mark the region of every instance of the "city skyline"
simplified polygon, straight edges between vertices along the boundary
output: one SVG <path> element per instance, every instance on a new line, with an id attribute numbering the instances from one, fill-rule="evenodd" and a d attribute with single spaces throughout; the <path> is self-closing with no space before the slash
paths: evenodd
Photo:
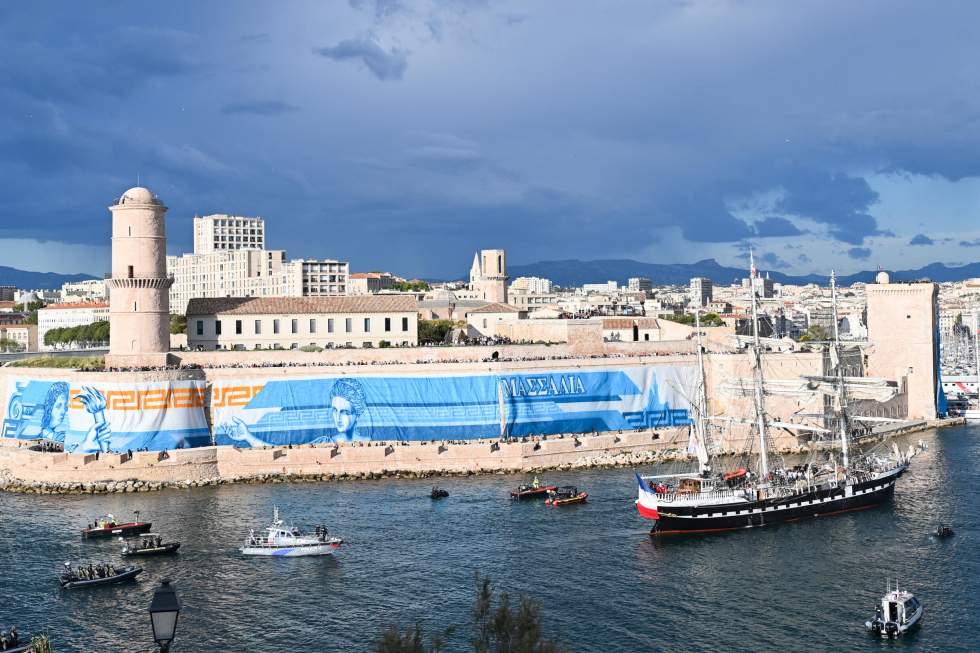
<path id="1" fill-rule="evenodd" d="M 108 268 L 106 205 L 138 179 L 166 201 L 171 254 L 191 251 L 194 214 L 229 213 L 266 218 L 270 239 L 296 257 L 349 259 L 353 270 L 383 269 L 432 278 L 459 278 L 478 249 L 501 246 L 515 265 L 545 260 L 628 258 L 655 263 L 690 262 L 711 257 L 729 266 L 743 265 L 751 243 L 762 267 L 794 274 L 918 267 L 936 261 L 952 265 L 980 260 L 980 229 L 972 229 L 980 200 L 980 167 L 968 156 L 978 140 L 970 63 L 978 49 L 971 20 L 915 5 L 825 3 L 818 6 L 727 3 L 620 3 L 602 13 L 566 6 L 486 2 L 412 3 L 354 0 L 347 4 L 291 4 L 286 12 L 241 4 L 142 6 L 105 3 L 55 12 L 29 6 L 0 9 L 5 61 L 0 136 L 3 140 L 0 257 L 11 268 L 102 275 Z M 907 47 L 925 32 L 945 34 L 926 50 Z"/>

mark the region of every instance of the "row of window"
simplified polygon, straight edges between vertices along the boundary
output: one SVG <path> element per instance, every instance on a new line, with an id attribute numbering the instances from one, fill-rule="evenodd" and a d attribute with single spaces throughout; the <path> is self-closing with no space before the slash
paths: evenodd
<path id="1" fill-rule="evenodd" d="M 300 333 L 300 320 L 295 318 L 287 320 L 275 319 L 271 321 L 272 335 L 281 333 L 282 322 L 288 322 L 289 329 L 288 333 L 295 334 Z M 319 333 L 318 328 L 324 320 L 311 317 L 308 321 L 308 329 L 306 333 L 313 334 Z M 343 333 L 354 333 L 355 318 L 343 318 Z M 235 335 L 244 335 L 244 320 L 236 319 L 233 326 Z M 262 335 L 262 328 L 263 320 L 257 318 L 253 323 L 253 331 L 251 335 Z M 335 318 L 326 318 L 326 333 L 335 333 Z M 205 320 L 196 320 L 196 336 L 204 336 L 204 330 Z M 383 318 L 384 332 L 392 332 L 393 318 L 387 317 Z M 371 333 L 371 318 L 361 318 L 364 333 Z M 409 317 L 401 317 L 401 332 L 409 332 Z M 215 336 L 222 336 L 222 319 L 215 319 Z M 340 321 L 339 317 L 336 321 Z"/>

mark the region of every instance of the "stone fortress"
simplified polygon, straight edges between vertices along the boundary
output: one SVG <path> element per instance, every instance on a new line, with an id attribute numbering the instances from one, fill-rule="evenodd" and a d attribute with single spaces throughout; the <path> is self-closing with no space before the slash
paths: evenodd
<path id="1" fill-rule="evenodd" d="M 601 324 L 591 320 L 563 320 L 556 344 L 325 350 L 321 352 L 281 351 L 176 352 L 168 349 L 168 279 L 164 261 L 166 248 L 165 205 L 145 187 L 127 190 L 112 206 L 111 343 L 105 366 L 125 372 L 0 367 L 0 405 L 7 407 L 7 418 L 41 408 L 17 406 L 25 384 L 57 381 L 72 388 L 65 398 L 82 416 L 78 388 L 123 387 L 108 399 L 109 408 L 141 411 L 153 401 L 172 407 L 178 394 L 200 408 L 203 423 L 197 426 L 212 443 L 176 451 L 126 451 L 116 447 L 54 454 L 30 451 L 5 420 L 0 446 L 0 480 L 29 483 L 70 484 L 140 481 L 140 488 L 151 484 L 281 476 L 333 477 L 351 475 L 454 473 L 509 471 L 613 463 L 638 465 L 664 454 L 686 456 L 687 427 L 644 415 L 629 428 L 567 430 L 548 434 L 509 432 L 504 424 L 490 437 L 468 437 L 444 430 L 430 439 L 406 441 L 332 442 L 307 445 L 213 446 L 225 425 L 216 423 L 230 384 L 254 393 L 271 383 L 326 376 L 351 378 L 365 384 L 381 378 L 425 383 L 481 375 L 497 379 L 517 377 L 640 371 L 664 380 L 677 370 L 691 372 L 696 364 L 693 328 L 673 324 L 669 339 L 610 342 L 603 338 Z M 909 428 L 937 418 L 936 311 L 934 283 L 890 284 L 886 275 L 868 287 L 869 345 L 848 355 L 849 375 L 875 374 L 894 384 L 898 395 L 886 403 L 861 405 L 861 415 L 877 415 L 896 420 L 887 429 Z M 704 359 L 708 407 L 711 415 L 750 416 L 750 401 L 725 392 L 723 385 L 752 375 L 750 359 L 733 344 L 732 332 L 723 327 L 703 328 L 707 349 Z M 764 359 L 767 379 L 792 379 L 829 374 L 831 361 L 822 351 L 774 351 Z M 488 301 L 507 302 L 506 262 L 503 250 L 484 250 L 474 259 L 470 282 Z M 773 397 L 769 407 L 777 420 L 800 422 L 823 408 L 794 397 Z M 745 447 L 746 429 L 735 426 L 716 445 L 720 452 L 735 452 Z M 774 433 L 779 447 L 789 452 L 808 445 L 791 433 Z M 660 392 L 687 393 L 692 399 L 694 390 L 662 387 Z M 47 411 L 36 419 L 44 429 Z"/>

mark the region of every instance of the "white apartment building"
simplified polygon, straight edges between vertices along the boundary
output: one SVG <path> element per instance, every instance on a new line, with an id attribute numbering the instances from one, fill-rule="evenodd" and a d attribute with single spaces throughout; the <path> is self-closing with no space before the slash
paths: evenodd
<path id="1" fill-rule="evenodd" d="M 44 345 L 44 337 L 47 332 L 52 329 L 87 325 L 96 322 L 109 320 L 109 304 L 102 302 L 78 302 L 80 303 L 56 304 L 50 305 L 38 310 L 37 340 L 40 351 L 47 351 L 54 348 Z"/>
<path id="2" fill-rule="evenodd" d="M 553 292 L 554 286 L 553 282 L 549 279 L 536 277 L 517 277 L 512 283 L 510 287 L 512 292 L 530 294 L 549 294 Z"/>
<path id="3" fill-rule="evenodd" d="M 61 302 L 66 303 L 95 302 L 100 302 L 105 301 L 108 297 L 106 283 L 104 279 L 93 279 L 81 281 L 64 283 L 61 288 Z"/>
<path id="4" fill-rule="evenodd" d="M 347 282 L 347 295 L 358 295 L 375 294 L 385 290 L 390 289 L 394 286 L 395 280 L 391 274 L 386 272 L 367 272 L 363 273 L 353 273 L 349 274 Z"/>
<path id="5" fill-rule="evenodd" d="M 217 251 L 223 251 L 243 249 L 265 249 L 265 226 L 264 219 L 257 217 L 246 217 L 221 214 L 215 214 L 202 217 L 194 216 L 194 253 L 199 254 L 206 254 Z"/>
<path id="6" fill-rule="evenodd" d="M 710 278 L 700 277 L 690 278 L 690 298 L 691 302 L 694 306 L 704 308 L 713 302 L 713 283 Z"/>
<path id="7" fill-rule="evenodd" d="M 612 292 L 614 293 L 618 291 L 618 285 L 616 281 L 611 280 L 604 283 L 599 283 L 583 284 L 582 288 L 582 292 L 586 294 L 595 293 L 607 293 Z"/>
<path id="8" fill-rule="evenodd" d="M 175 279 L 170 288 L 170 311 L 184 313 L 190 300 L 196 298 L 231 297 L 274 297 L 341 296 L 347 293 L 349 263 L 331 259 L 319 260 L 298 259 L 287 262 L 285 250 L 265 250 L 265 226 L 263 218 L 255 218 L 216 214 L 194 218 L 194 253 L 167 257 L 167 273 Z"/>
<path id="9" fill-rule="evenodd" d="M 26 352 L 38 352 L 38 344 L 37 337 L 38 329 L 37 325 L 24 323 L 16 324 L 6 324 L 0 323 L 0 341 L 5 340 L 13 342 L 19 351 Z"/>
<path id="10" fill-rule="evenodd" d="M 640 292 L 649 293 L 653 287 L 651 279 L 643 277 L 636 277 L 632 278 L 629 278 L 627 284 L 627 288 L 629 292 Z"/>
<path id="11" fill-rule="evenodd" d="M 217 350 L 295 349 L 306 346 L 328 347 L 381 347 L 383 341 L 393 346 L 414 346 L 418 344 L 418 303 L 412 295 L 368 295 L 357 297 L 289 297 L 259 298 L 241 297 L 192 299 L 187 308 L 187 338 L 190 349 Z"/>

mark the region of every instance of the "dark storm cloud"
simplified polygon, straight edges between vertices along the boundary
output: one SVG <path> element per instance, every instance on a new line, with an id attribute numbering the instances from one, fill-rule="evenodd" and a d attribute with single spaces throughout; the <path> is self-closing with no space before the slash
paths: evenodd
<path id="1" fill-rule="evenodd" d="M 293 112 L 298 109 L 296 106 L 282 101 L 272 100 L 254 100 L 231 103 L 224 106 L 222 110 L 223 114 L 249 114 L 267 117 L 280 115 Z"/>
<path id="2" fill-rule="evenodd" d="M 407 67 L 407 53 L 403 50 L 393 48 L 386 50 L 373 38 L 354 38 L 341 41 L 334 46 L 323 47 L 313 50 L 317 55 L 336 61 L 360 61 L 378 80 L 397 80 L 402 78 Z"/>
<path id="3" fill-rule="evenodd" d="M 841 174 L 816 174 L 802 175 L 786 187 L 787 194 L 776 203 L 778 210 L 827 225 L 831 236 L 846 243 L 860 245 L 866 237 L 874 235 L 878 232 L 877 221 L 870 214 L 871 206 L 878 202 L 879 197 L 865 179 Z"/>
<path id="4" fill-rule="evenodd" d="M 789 265 L 786 261 L 776 254 L 772 252 L 767 252 L 758 256 L 758 260 L 764 267 L 772 269 L 779 269 L 787 267 Z"/>
<path id="5" fill-rule="evenodd" d="M 851 258 L 857 260 L 865 260 L 870 258 L 872 252 L 869 248 L 859 247 L 853 247 L 847 250 L 847 255 Z"/>
<path id="6" fill-rule="evenodd" d="M 779 217 L 768 217 L 754 223 L 754 227 L 757 237 L 787 237 L 803 235 L 805 232 L 801 230 L 789 220 Z"/>
<path id="7" fill-rule="evenodd" d="M 631 257 L 653 260 L 729 258 L 742 241 L 781 238 L 804 244 L 805 250 L 777 249 L 793 266 L 857 256 L 897 251 L 940 258 L 958 246 L 934 239 L 933 247 L 903 247 L 908 237 L 881 244 L 885 235 L 916 233 L 924 227 L 887 196 L 882 173 L 954 180 L 980 174 L 980 95 L 975 92 L 980 6 L 965 4 L 943 12 L 919 3 L 863 2 L 786 3 L 772 2 L 653 3 L 628 0 L 612 12 L 581 4 L 424 0 L 353 0 L 348 4 L 299 1 L 280 6 L 236 2 L 233 21 L 225 4 L 176 1 L 171 3 L 92 2 L 51 11 L 44 3 L 8 3 L 0 19 L 0 237 L 57 238 L 80 243 L 106 243 L 105 204 L 139 177 L 167 201 L 172 245 L 186 248 L 194 212 L 233 212 L 262 215 L 269 221 L 270 246 L 288 249 L 291 256 L 345 258 L 357 269 L 390 268 L 414 275 L 453 276 L 466 271 L 470 249 L 506 246 L 514 263 L 545 259 Z M 957 225 L 930 225 L 930 233 L 956 233 Z M 309 238 L 327 225 L 329 240 Z"/>
<path id="8" fill-rule="evenodd" d="M 909 241 L 909 245 L 914 246 L 930 246 L 935 244 L 935 241 L 931 238 L 923 234 L 917 234 Z"/>

